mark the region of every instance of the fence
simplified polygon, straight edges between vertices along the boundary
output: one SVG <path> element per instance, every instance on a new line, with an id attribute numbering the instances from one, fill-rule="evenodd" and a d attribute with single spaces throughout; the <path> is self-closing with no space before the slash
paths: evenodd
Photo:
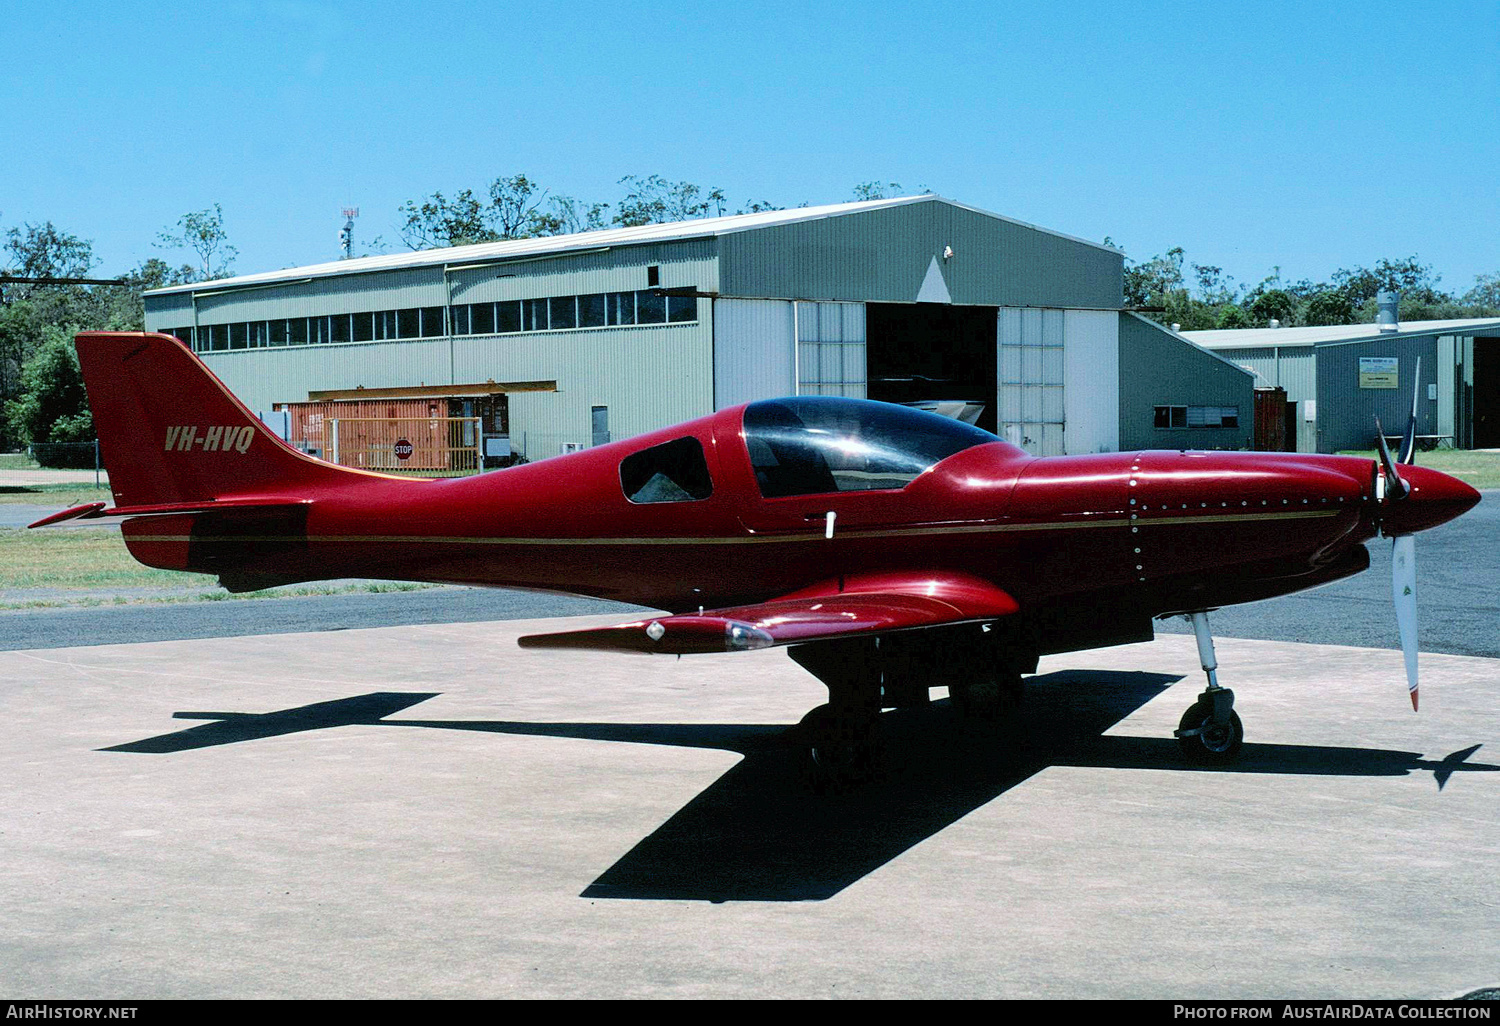
<path id="1" fill-rule="evenodd" d="M 42 467 L 56 469 L 91 469 L 95 471 L 96 486 L 100 484 L 101 463 L 98 442 L 94 440 L 89 442 L 47 443 L 35 442 L 28 446 L 28 454 Z"/>
<path id="2" fill-rule="evenodd" d="M 422 418 L 330 418 L 326 421 L 324 459 L 349 467 L 409 473 L 424 476 L 459 476 L 478 473 L 482 466 L 480 418 L 426 417 Z"/>

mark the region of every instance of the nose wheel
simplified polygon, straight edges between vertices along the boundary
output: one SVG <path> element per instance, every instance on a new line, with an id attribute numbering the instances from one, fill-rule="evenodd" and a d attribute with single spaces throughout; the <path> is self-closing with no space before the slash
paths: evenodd
<path id="1" fill-rule="evenodd" d="M 1200 610 L 1186 617 L 1192 622 L 1202 665 L 1208 680 L 1208 686 L 1182 716 L 1175 734 L 1184 753 L 1191 760 L 1207 764 L 1227 763 L 1235 758 L 1243 743 L 1243 727 L 1240 719 L 1233 709 L 1234 692 L 1217 684 L 1217 665 L 1206 613 Z"/>

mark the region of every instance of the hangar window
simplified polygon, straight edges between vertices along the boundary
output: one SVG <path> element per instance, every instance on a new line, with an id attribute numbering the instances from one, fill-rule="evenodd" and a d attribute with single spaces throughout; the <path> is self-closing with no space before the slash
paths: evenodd
<path id="1" fill-rule="evenodd" d="M 416 308 L 396 311 L 397 332 L 396 338 L 407 339 L 420 337 L 419 312 Z"/>
<path id="2" fill-rule="evenodd" d="M 667 300 L 668 322 L 690 322 L 697 320 L 696 299 L 692 297 L 686 297 L 668 296 Z"/>
<path id="3" fill-rule="evenodd" d="M 471 304 L 469 309 L 470 330 L 475 334 L 487 334 L 495 332 L 495 311 L 493 303 Z"/>
<path id="4" fill-rule="evenodd" d="M 669 502 L 697 501 L 708 498 L 712 492 L 712 483 L 701 443 L 696 437 L 689 436 L 664 443 L 627 456 L 620 465 L 620 477 L 623 493 L 630 502 L 639 504 Z"/>
<path id="5" fill-rule="evenodd" d="M 666 323 L 666 301 L 664 297 L 648 291 L 636 293 L 636 301 L 637 323 L 643 324 Z"/>
<path id="6" fill-rule="evenodd" d="M 572 296 L 553 298 L 549 300 L 550 315 L 550 327 L 555 330 L 577 327 L 577 319 L 576 298 Z"/>
<path id="7" fill-rule="evenodd" d="M 516 301 L 496 303 L 496 333 L 512 333 L 521 331 L 520 304 Z"/>
<path id="8" fill-rule="evenodd" d="M 965 423 L 898 406 L 865 400 L 823 397 L 758 401 L 745 408 L 744 437 L 762 496 L 769 498 L 836 492 L 902 488 L 943 459 L 974 446 L 996 441 L 996 436 Z"/>
<path id="9" fill-rule="evenodd" d="M 697 299 L 690 297 L 665 297 L 647 290 L 564 296 L 357 313 L 345 313 L 200 327 L 195 334 L 192 328 L 160 330 L 185 332 L 197 352 L 321 343 L 346 343 L 441 337 L 445 335 L 475 335 L 695 322 L 698 318 Z"/>
<path id="10" fill-rule="evenodd" d="M 522 301 L 522 331 L 543 331 L 548 329 L 548 304 L 546 299 L 533 299 Z"/>
<path id="11" fill-rule="evenodd" d="M 593 294 L 578 296 L 578 327 L 599 327 L 605 325 L 606 296 L 602 294 Z"/>
<path id="12" fill-rule="evenodd" d="M 636 324 L 635 313 L 635 292 L 616 292 L 607 295 L 607 324 L 616 326 L 631 325 Z"/>
<path id="13" fill-rule="evenodd" d="M 1238 427 L 1239 411 L 1238 406 L 1155 406 L 1154 411 L 1154 427 L 1160 429 Z"/>

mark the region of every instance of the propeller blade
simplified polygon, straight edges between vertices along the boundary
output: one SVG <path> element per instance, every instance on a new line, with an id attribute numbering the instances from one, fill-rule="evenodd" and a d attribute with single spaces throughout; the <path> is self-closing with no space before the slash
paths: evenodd
<path id="1" fill-rule="evenodd" d="M 1418 644 L 1416 578 L 1415 535 L 1400 535 L 1392 539 L 1392 591 L 1413 711 L 1418 709 Z"/>
<path id="2" fill-rule="evenodd" d="M 1385 475 L 1385 499 L 1399 499 L 1407 494 L 1407 486 L 1397 473 L 1396 464 L 1387 445 L 1382 425 L 1377 414 L 1375 418 L 1377 429 L 1376 440 L 1380 463 Z"/>
<path id="3" fill-rule="evenodd" d="M 1413 388 L 1413 399 L 1411 412 L 1399 452 L 1398 460 L 1399 464 L 1408 465 L 1414 460 L 1417 420 L 1420 391 L 1420 356 L 1416 361 Z"/>

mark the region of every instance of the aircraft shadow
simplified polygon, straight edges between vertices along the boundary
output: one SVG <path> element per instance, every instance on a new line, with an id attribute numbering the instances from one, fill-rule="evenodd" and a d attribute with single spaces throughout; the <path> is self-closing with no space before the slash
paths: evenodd
<path id="1" fill-rule="evenodd" d="M 589 898 L 788 901 L 826 899 L 1032 776 L 1051 766 L 1357 776 L 1395 776 L 1430 770 L 1441 788 L 1455 771 L 1500 771 L 1500 766 L 1466 763 L 1478 745 L 1435 761 L 1401 751 L 1317 746 L 1246 744 L 1234 764 L 1210 768 L 1186 760 L 1172 737 L 1106 737 L 1103 733 L 1181 678 L 1159 674 L 1069 670 L 1028 680 L 1025 713 L 1015 730 L 977 728 L 960 722 L 946 701 L 881 717 L 885 751 L 878 779 L 845 793 L 820 793 L 810 785 L 803 738 L 786 724 L 557 723 L 384 719 L 434 695 L 429 693 L 376 693 L 264 714 L 178 713 L 180 719 L 212 718 L 217 722 L 102 750 L 163 754 L 351 724 L 470 731 L 718 749 L 740 753 L 744 758 L 612 865 L 582 892 Z"/>
<path id="2" fill-rule="evenodd" d="M 98 750 L 103 751 L 166 754 L 341 726 L 377 723 L 387 716 L 434 697 L 441 693 L 408 693 L 379 692 L 261 714 L 226 712 L 176 712 L 173 718 L 216 721 L 187 729 Z"/>

